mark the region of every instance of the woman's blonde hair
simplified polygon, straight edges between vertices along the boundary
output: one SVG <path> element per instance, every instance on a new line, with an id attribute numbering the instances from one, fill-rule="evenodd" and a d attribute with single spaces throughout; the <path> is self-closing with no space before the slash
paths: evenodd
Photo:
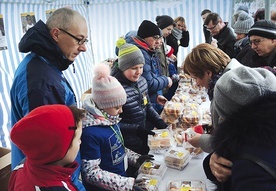
<path id="1" fill-rule="evenodd" d="M 201 43 L 203 44 L 200 44 L 194 48 L 192 50 L 187 56 L 185 60 L 182 65 L 182 67 L 184 71 L 184 73 L 191 74 L 199 78 L 203 78 L 204 75 L 207 70 L 211 71 L 214 74 L 212 75 L 217 74 L 227 66 L 227 65 L 231 60 L 229 56 L 221 50 L 211 45 L 206 43 Z"/>

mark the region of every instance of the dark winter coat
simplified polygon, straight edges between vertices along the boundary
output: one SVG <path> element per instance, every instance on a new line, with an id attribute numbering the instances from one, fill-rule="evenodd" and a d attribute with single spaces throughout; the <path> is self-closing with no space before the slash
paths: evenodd
<path id="1" fill-rule="evenodd" d="M 210 31 L 207 30 L 207 26 L 206 28 L 203 24 L 203 31 L 205 39 L 205 43 L 207 43 L 211 44 L 212 40 L 212 36 L 210 32 Z"/>
<path id="2" fill-rule="evenodd" d="M 227 119 L 224 120 L 215 130 L 212 140 L 212 145 L 215 151 L 218 155 L 233 161 L 232 171 L 232 175 L 229 181 L 224 184 L 224 190 L 239 191 L 241 190 L 246 191 L 259 190 L 272 191 L 276 190 L 276 180 L 265 170 L 257 164 L 251 161 L 245 159 L 241 159 L 240 155 L 244 153 L 254 155 L 262 159 L 271 165 L 276 172 L 276 120 L 275 116 L 276 100 L 276 93 L 274 92 L 265 95 L 255 102 L 245 107 Z M 207 177 L 212 180 L 216 180 L 215 179 L 210 170 L 207 170 L 208 162 L 205 161 L 205 172 L 207 172 Z"/>
<path id="3" fill-rule="evenodd" d="M 267 60 L 263 57 L 259 56 L 255 51 L 255 49 L 254 51 L 248 43 L 247 47 L 246 45 L 237 56 L 236 59 L 241 63 L 246 66 L 254 68 L 255 67 L 261 67 L 268 66 L 272 68 L 276 66 L 276 55 L 274 52 L 273 54 L 270 62 L 268 64 L 268 60 Z"/>
<path id="4" fill-rule="evenodd" d="M 144 40 L 137 36 L 135 37 L 127 38 L 126 40 L 127 42 L 135 45 L 141 50 L 145 60 L 145 64 L 143 68 L 143 73 L 142 75 L 146 80 L 148 84 L 148 92 L 150 99 L 150 101 L 155 109 L 158 110 L 157 97 L 158 95 L 162 95 L 162 90 L 168 86 L 169 82 L 167 76 L 163 75 L 162 74 L 162 70 L 158 59 L 154 50 L 149 49 L 148 45 L 147 44 Z"/>
<path id="5" fill-rule="evenodd" d="M 174 49 L 174 53 L 173 53 L 176 57 L 177 55 L 179 46 L 186 47 L 188 47 L 190 38 L 189 37 L 189 31 L 183 31 L 182 33 L 182 37 L 179 41 L 178 43 L 178 40 L 171 34 L 166 37 L 167 46 L 168 45 L 169 45 Z"/>
<path id="6" fill-rule="evenodd" d="M 76 99 L 72 88 L 64 76 L 62 71 L 66 70 L 73 62 L 67 59 L 51 36 L 48 29 L 45 24 L 40 19 L 33 27 L 28 30 L 19 43 L 19 51 L 25 53 L 31 52 L 22 60 L 15 72 L 14 79 L 10 92 L 11 102 L 11 120 L 13 125 L 32 110 L 39 106 L 53 104 L 76 105 Z M 15 144 L 12 144 L 12 168 L 14 168 L 25 156 L 18 148 Z M 80 166 L 77 171 L 72 176 L 80 190 L 85 188 L 79 183 L 77 178 L 80 171 Z"/>
<path id="7" fill-rule="evenodd" d="M 234 58 L 236 56 L 235 53 L 234 49 L 234 45 L 236 41 L 236 38 L 234 33 L 232 29 L 229 27 L 227 22 L 224 24 L 227 25 L 223 28 L 221 30 L 218 34 L 213 36 L 217 41 L 218 47 L 219 48 L 225 52 L 230 58 Z"/>

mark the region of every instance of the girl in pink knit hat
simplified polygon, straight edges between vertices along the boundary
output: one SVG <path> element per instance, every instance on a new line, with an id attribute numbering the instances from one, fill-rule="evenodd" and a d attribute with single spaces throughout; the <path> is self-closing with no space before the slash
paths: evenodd
<path id="1" fill-rule="evenodd" d="M 123 111 L 122 107 L 126 102 L 127 96 L 123 87 L 117 79 L 110 75 L 110 69 L 108 65 L 104 64 L 99 64 L 94 67 L 94 77 L 92 83 L 92 94 L 87 94 L 83 101 L 83 106 L 87 111 L 87 115 L 83 122 L 84 129 L 83 130 L 81 149 L 82 167 L 82 178 L 84 185 L 87 190 L 94 190 L 101 191 L 114 190 L 118 191 L 125 190 L 125 191 L 140 190 L 140 188 L 135 185 L 135 179 L 131 177 L 127 177 L 126 172 L 127 166 L 131 165 L 139 167 L 144 161 L 152 159 L 153 155 L 141 155 L 132 151 L 125 146 L 124 138 L 121 132 L 119 123 L 121 119 L 119 116 Z"/>

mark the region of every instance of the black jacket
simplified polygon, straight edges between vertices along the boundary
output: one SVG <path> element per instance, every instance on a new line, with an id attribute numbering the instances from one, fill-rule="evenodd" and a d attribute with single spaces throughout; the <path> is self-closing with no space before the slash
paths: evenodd
<path id="1" fill-rule="evenodd" d="M 186 47 L 188 47 L 190 38 L 189 37 L 189 31 L 183 31 L 182 33 L 182 37 L 179 41 L 178 43 L 178 40 L 171 34 L 166 37 L 167 46 L 168 45 L 169 45 L 174 49 L 174 53 L 173 53 L 176 57 L 177 55 L 179 46 Z"/>
<path id="2" fill-rule="evenodd" d="M 236 57 L 234 49 L 234 45 L 236 41 L 236 39 L 235 35 L 233 31 L 228 25 L 228 23 L 224 23 L 227 25 L 225 27 L 221 29 L 221 30 L 218 34 L 213 36 L 217 41 L 218 47 L 219 48 L 225 52 L 230 58 L 232 58 Z"/>
<path id="3" fill-rule="evenodd" d="M 276 66 L 276 55 L 274 52 L 274 56 L 271 60 L 269 64 L 264 58 L 260 56 L 251 48 L 250 43 L 243 48 L 237 56 L 236 59 L 241 63 L 246 66 L 251 67 L 261 67 L 268 66 L 272 68 Z"/>

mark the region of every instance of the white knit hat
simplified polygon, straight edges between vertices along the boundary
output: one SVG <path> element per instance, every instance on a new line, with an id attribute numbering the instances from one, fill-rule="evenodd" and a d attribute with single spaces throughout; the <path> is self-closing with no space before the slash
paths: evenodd
<path id="1" fill-rule="evenodd" d="M 94 68 L 94 77 L 92 83 L 92 98 L 100 110 L 101 109 L 111 108 L 124 105 L 126 102 L 127 95 L 124 89 L 118 80 L 112 76 L 110 76 L 110 69 L 108 65 L 102 63 L 97 65 Z"/>
<path id="2" fill-rule="evenodd" d="M 234 32 L 237 33 L 244 34 L 248 34 L 248 32 L 251 27 L 254 23 L 254 19 L 249 14 L 245 12 L 241 12 L 238 17 L 238 18 L 233 27 L 234 28 Z"/>

